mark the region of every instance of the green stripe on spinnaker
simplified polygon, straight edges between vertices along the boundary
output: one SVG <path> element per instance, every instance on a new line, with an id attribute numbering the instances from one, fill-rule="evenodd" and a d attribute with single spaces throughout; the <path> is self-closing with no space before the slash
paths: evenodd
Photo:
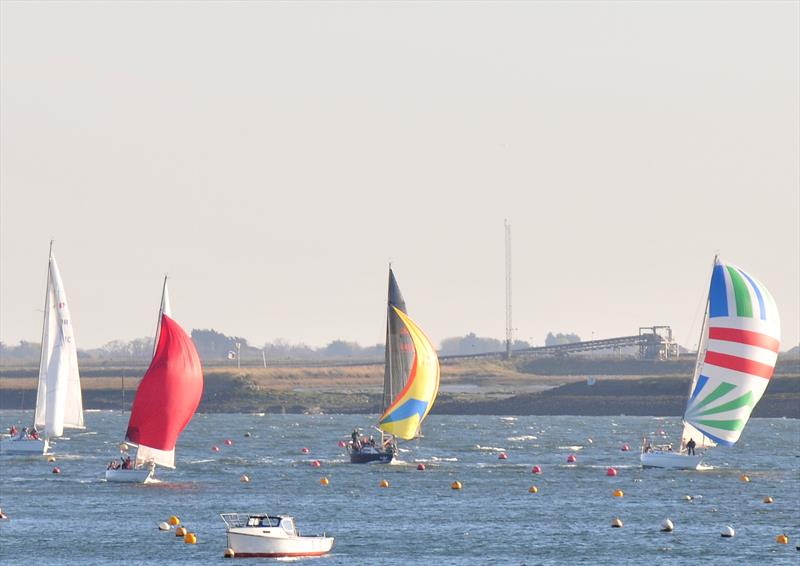
<path id="1" fill-rule="evenodd" d="M 727 403 L 707 410 L 701 413 L 697 414 L 697 416 L 705 416 L 725 412 L 731 410 L 738 409 L 745 406 L 751 407 L 755 405 L 752 392 L 748 391 L 747 393 Z"/>
<path id="2" fill-rule="evenodd" d="M 747 284 L 742 276 L 733 267 L 726 266 L 732 282 L 736 301 L 737 315 L 741 317 L 753 317 L 752 306 L 752 301 Z"/>
<path id="3" fill-rule="evenodd" d="M 691 409 L 691 413 L 694 413 L 698 410 L 728 393 L 736 387 L 734 384 L 723 382 L 718 386 L 698 404 Z"/>
<path id="4" fill-rule="evenodd" d="M 746 419 L 738 419 L 736 420 L 700 420 L 694 421 L 698 424 L 701 424 L 710 427 L 730 431 L 737 431 L 743 429 L 746 423 Z"/>

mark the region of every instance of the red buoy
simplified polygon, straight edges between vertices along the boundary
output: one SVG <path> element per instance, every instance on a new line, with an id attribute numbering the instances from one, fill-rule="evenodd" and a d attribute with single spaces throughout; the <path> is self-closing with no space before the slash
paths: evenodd
<path id="1" fill-rule="evenodd" d="M 506 460 L 508 457 L 508 456 L 505 452 L 501 452 L 498 457 L 498 459 L 502 460 Z"/>
<path id="2" fill-rule="evenodd" d="M 301 450 L 301 451 L 303 454 L 307 454 L 309 453 L 309 449 L 307 447 L 303 447 Z"/>
<path id="3" fill-rule="evenodd" d="M 344 441 L 340 440 L 338 443 L 339 448 L 344 448 L 346 447 L 346 443 Z"/>
<path id="4" fill-rule="evenodd" d="M 55 474 L 60 474 L 61 472 L 60 468 L 59 467 L 55 467 L 52 469 L 52 473 Z"/>
<path id="5" fill-rule="evenodd" d="M 224 442 L 225 445 L 230 446 L 234 443 L 233 442 L 231 439 L 226 439 Z"/>
<path id="6" fill-rule="evenodd" d="M 321 463 L 319 460 L 315 460 L 311 462 L 311 466 L 317 468 L 321 467 Z"/>
<path id="7" fill-rule="evenodd" d="M 424 471 L 426 468 L 424 464 L 423 463 L 419 463 L 417 467 L 417 470 L 422 471 Z"/>
<path id="8" fill-rule="evenodd" d="M 566 458 L 567 463 L 575 463 L 577 460 L 576 456 L 574 454 L 570 454 L 569 456 L 568 454 L 567 460 Z"/>
<path id="9" fill-rule="evenodd" d="M 542 470 L 540 466 L 538 465 L 534 465 L 531 471 L 531 472 L 535 474 L 541 474 L 542 472 Z"/>
<path id="10" fill-rule="evenodd" d="M 617 476 L 617 470 L 613 467 L 609 467 L 607 470 L 607 476 Z"/>
<path id="11" fill-rule="evenodd" d="M 621 450 L 625 452 L 630 451 L 630 448 L 628 444 L 623 444 L 621 448 Z"/>
<path id="12" fill-rule="evenodd" d="M 214 452 L 219 452 L 220 450 L 221 449 L 217 446 L 215 445 L 210 449 Z"/>

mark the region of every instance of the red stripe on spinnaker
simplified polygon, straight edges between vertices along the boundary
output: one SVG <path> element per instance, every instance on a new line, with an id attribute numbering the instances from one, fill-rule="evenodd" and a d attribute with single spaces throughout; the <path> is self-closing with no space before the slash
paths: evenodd
<path id="1" fill-rule="evenodd" d="M 780 345 L 779 341 L 772 337 L 761 333 L 739 329 L 718 327 L 709 327 L 709 339 L 729 341 L 763 348 L 778 353 Z"/>
<path id="2" fill-rule="evenodd" d="M 768 379 L 770 379 L 773 373 L 773 366 L 752 360 L 717 352 L 707 351 L 704 363 L 757 376 Z"/>

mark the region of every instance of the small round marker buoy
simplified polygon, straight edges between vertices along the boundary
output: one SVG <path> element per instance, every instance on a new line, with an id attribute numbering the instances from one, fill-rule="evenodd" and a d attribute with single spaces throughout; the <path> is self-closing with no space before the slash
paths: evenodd
<path id="1" fill-rule="evenodd" d="M 55 474 L 60 474 L 61 472 L 60 468 L 59 467 L 55 467 L 52 469 L 52 473 Z"/>
<path id="2" fill-rule="evenodd" d="M 622 490 L 618 489 L 613 492 L 613 496 L 617 498 L 621 498 L 624 497 L 624 493 Z"/>
<path id="3" fill-rule="evenodd" d="M 1 508 L 0 510 L 0 520 L 8 520 L 8 515 L 3 512 Z"/>
<path id="4" fill-rule="evenodd" d="M 461 482 L 459 481 L 454 481 L 451 485 L 451 489 L 456 490 L 461 490 L 463 486 Z"/>
<path id="5" fill-rule="evenodd" d="M 231 548 L 227 548 L 224 552 L 223 557 L 227 558 L 231 558 L 235 557 L 235 551 Z"/>
<path id="6" fill-rule="evenodd" d="M 420 471 L 425 471 L 426 467 L 425 468 L 425 464 L 421 463 L 420 462 L 417 466 L 417 470 Z"/>
<path id="7" fill-rule="evenodd" d="M 751 481 L 748 475 L 744 474 L 743 473 L 740 477 L 740 480 L 743 482 L 749 482 Z"/>
<path id="8" fill-rule="evenodd" d="M 47 461 L 50 463 L 55 462 L 56 460 L 55 456 L 52 456 L 52 455 L 48 457 Z"/>
<path id="9" fill-rule="evenodd" d="M 539 465 L 535 465 L 534 467 L 533 465 L 531 472 L 535 474 L 540 474 L 542 473 L 542 469 Z"/>
<path id="10" fill-rule="evenodd" d="M 614 477 L 612 476 L 617 476 L 618 472 L 617 471 L 614 467 L 609 467 L 607 470 L 607 476 Z"/>
<path id="11" fill-rule="evenodd" d="M 176 515 L 175 517 L 174 515 L 169 517 L 168 521 L 169 525 L 176 526 L 180 524 L 180 520 Z"/>
<path id="12" fill-rule="evenodd" d="M 219 452 L 220 450 L 221 449 L 217 446 L 215 445 L 211 447 L 212 452 Z"/>
<path id="13" fill-rule="evenodd" d="M 244 483 L 248 483 L 250 482 L 250 478 L 245 474 L 242 474 L 239 479 L 240 479 L 240 482 Z"/>
<path id="14" fill-rule="evenodd" d="M 498 459 L 503 460 L 509 459 L 507 453 L 503 452 L 502 452 L 498 455 Z"/>
<path id="15" fill-rule="evenodd" d="M 224 442 L 225 445 L 227 446 L 231 446 L 233 443 L 234 442 L 230 439 L 226 439 Z"/>
<path id="16" fill-rule="evenodd" d="M 611 523 L 611 527 L 614 528 L 621 528 L 623 527 L 623 523 L 619 517 L 615 517 L 612 521 Z"/>
<path id="17" fill-rule="evenodd" d="M 735 536 L 735 532 L 732 526 L 725 526 L 721 532 L 721 537 L 726 538 L 732 538 Z"/>
<path id="18" fill-rule="evenodd" d="M 529 487 L 528 492 L 534 494 L 538 492 L 538 490 L 537 486 L 533 485 L 534 486 Z"/>
<path id="19" fill-rule="evenodd" d="M 382 479 L 379 484 L 379 487 L 382 488 L 388 488 L 390 484 L 389 483 L 387 480 L 383 479 Z"/>
<path id="20" fill-rule="evenodd" d="M 182 537 L 186 536 L 188 530 L 184 527 L 177 527 L 175 531 L 175 536 L 178 537 Z"/>
<path id="21" fill-rule="evenodd" d="M 320 484 L 323 486 L 328 486 L 330 482 L 328 478 L 326 477 L 322 477 L 320 480 Z"/>
<path id="22" fill-rule="evenodd" d="M 250 432 L 249 431 L 244 433 L 244 437 L 249 438 L 252 436 Z"/>
<path id="23" fill-rule="evenodd" d="M 317 468 L 321 467 L 321 463 L 319 460 L 315 460 L 311 462 L 311 466 L 315 468 Z"/>
<path id="24" fill-rule="evenodd" d="M 122 452 L 126 452 L 129 450 L 129 446 L 127 443 L 123 442 L 121 442 L 118 446 L 119 451 Z"/>
<path id="25" fill-rule="evenodd" d="M 592 444 L 593 443 L 593 439 L 591 438 L 587 438 L 587 442 L 588 444 Z"/>
<path id="26" fill-rule="evenodd" d="M 627 444 L 623 444 L 621 448 L 621 451 L 625 452 L 630 451 L 630 446 Z"/>
<path id="27" fill-rule="evenodd" d="M 672 521 L 668 518 L 666 518 L 661 524 L 661 532 L 673 532 L 674 528 L 674 525 Z"/>
<path id="28" fill-rule="evenodd" d="M 574 463 L 577 461 L 577 457 L 573 454 L 569 454 L 566 459 L 567 463 Z"/>
<path id="29" fill-rule="evenodd" d="M 169 531 L 171 528 L 168 522 L 161 522 L 160 524 L 159 522 L 158 529 L 161 531 Z"/>
<path id="30" fill-rule="evenodd" d="M 187 533 L 184 538 L 184 542 L 187 544 L 196 544 L 197 542 L 197 538 L 195 534 L 193 533 Z"/>
<path id="31" fill-rule="evenodd" d="M 301 453 L 306 454 L 307 454 L 311 451 L 306 447 L 304 447 L 301 449 Z"/>
<path id="32" fill-rule="evenodd" d="M 787 535 L 785 534 L 781 534 L 776 537 L 776 543 L 784 545 L 789 543 L 789 539 Z"/>
<path id="33" fill-rule="evenodd" d="M 774 501 L 772 497 L 771 496 L 767 496 L 763 498 L 763 503 L 768 504 L 772 504 Z"/>
<path id="34" fill-rule="evenodd" d="M 694 498 L 690 495 L 686 495 L 682 498 L 686 501 L 692 501 L 693 499 Z"/>
<path id="35" fill-rule="evenodd" d="M 344 441 L 340 440 L 338 443 L 338 447 L 340 448 L 344 448 L 346 447 L 346 443 Z"/>

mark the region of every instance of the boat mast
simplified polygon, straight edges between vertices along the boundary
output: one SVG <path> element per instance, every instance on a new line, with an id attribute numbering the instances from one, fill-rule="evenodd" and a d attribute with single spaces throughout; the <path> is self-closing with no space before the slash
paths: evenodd
<path id="1" fill-rule="evenodd" d="M 48 263 L 46 279 L 46 288 L 41 341 L 40 346 L 40 362 L 39 379 L 37 389 L 37 410 L 39 402 L 38 396 L 42 380 L 42 371 L 45 361 L 45 340 L 47 332 L 50 296 L 51 278 L 52 248 L 53 249 L 54 240 L 51 238 L 48 257 Z M 36 410 L 34 416 L 33 428 L 35 429 L 36 423 Z"/>
<path id="2" fill-rule="evenodd" d="M 165 304 L 165 300 L 167 289 L 167 283 L 168 275 L 165 275 L 162 290 L 162 296 L 161 300 L 157 319 L 157 323 L 153 347 L 153 351 L 151 359 L 155 357 L 155 355 L 160 335 L 162 316 L 164 314 Z"/>
<path id="3" fill-rule="evenodd" d="M 392 377 L 393 373 L 392 368 L 391 329 L 391 278 L 392 274 L 391 265 L 389 261 L 389 279 L 387 287 L 387 307 L 386 330 L 386 344 L 385 348 L 386 356 L 386 362 L 388 370 L 388 379 L 385 379 L 384 388 L 384 395 L 382 403 L 382 412 L 387 409 L 386 399 L 389 398 L 389 404 L 394 397 L 392 382 Z M 388 389 L 388 398 L 387 395 L 387 387 Z"/>

